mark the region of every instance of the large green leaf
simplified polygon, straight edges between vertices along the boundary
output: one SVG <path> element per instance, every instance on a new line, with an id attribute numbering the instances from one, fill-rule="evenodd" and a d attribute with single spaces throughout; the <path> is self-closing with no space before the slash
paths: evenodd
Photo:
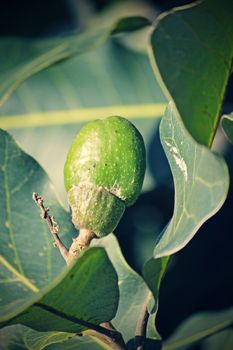
<path id="1" fill-rule="evenodd" d="M 152 258 L 146 262 L 143 268 L 143 275 L 146 282 L 153 294 L 155 300 L 158 301 L 159 293 L 159 292 L 161 281 L 164 275 L 169 261 L 169 257 L 165 257 L 157 259 Z"/>
<path id="2" fill-rule="evenodd" d="M 5 131 L 0 131 L 0 189 L 2 201 L 1 206 L 1 236 L 0 255 L 2 287 L 0 291 L 1 305 L 1 326 L 18 323 L 22 323 L 38 330 L 46 331 L 55 330 L 77 332 L 102 322 L 111 320 L 116 313 L 118 302 L 118 294 L 117 275 L 103 248 L 93 248 L 86 251 L 75 264 L 58 275 L 50 284 L 47 283 L 62 269 L 58 251 L 50 252 L 51 243 L 48 237 L 48 229 L 39 221 L 37 209 L 31 198 L 32 192 L 46 193 L 46 202 L 50 203 L 55 215 L 61 214 L 59 221 L 64 232 L 70 228 L 70 219 L 58 202 L 47 177 L 36 161 L 22 151 Z M 62 225 L 63 220 L 67 220 L 67 224 Z M 57 256 L 53 261 L 53 254 Z"/>
<path id="3" fill-rule="evenodd" d="M 160 287 L 161 283 L 166 271 L 169 261 L 170 257 L 164 257 L 156 259 L 152 257 L 144 264 L 143 269 L 143 277 L 151 291 L 153 295 L 153 299 L 150 300 L 148 307 L 149 316 L 147 328 L 147 337 L 154 339 L 161 339 L 156 327 L 156 318 L 158 309 L 159 301 L 159 295 Z"/>
<path id="4" fill-rule="evenodd" d="M 12 274 L 7 278 L 13 278 L 17 277 L 17 281 L 7 280 L 6 288 L 1 289 L 2 308 L 1 312 L 3 325 L 20 322 L 40 330 L 48 331 L 53 329 L 67 331 L 78 331 L 83 328 L 72 321 L 80 322 L 80 320 L 71 320 L 70 315 L 82 319 L 83 311 L 87 320 L 97 323 L 113 317 L 116 310 L 116 305 L 118 290 L 115 273 L 102 248 L 96 247 L 88 249 L 84 254 L 70 270 L 66 270 L 44 289 L 40 280 L 43 276 L 44 264 L 47 268 L 47 259 L 42 264 L 37 262 L 40 256 L 40 241 L 45 238 L 39 234 L 42 228 L 50 239 L 48 231 L 46 226 L 38 216 L 38 211 L 31 198 L 31 193 L 35 190 L 44 195 L 53 213 L 58 220 L 62 231 L 70 220 L 69 216 L 59 205 L 54 193 L 48 189 L 52 186 L 47 177 L 36 161 L 20 150 L 11 137 L 5 132 L 1 130 L 1 169 L 2 185 L 8 184 L 9 189 L 13 189 L 18 185 L 19 197 L 14 190 L 15 196 L 13 202 L 16 206 L 13 211 L 3 203 L 2 215 L 9 210 L 10 215 L 23 215 L 24 225 L 21 230 L 20 226 L 14 227 L 16 221 L 14 216 L 8 218 L 11 228 L 17 239 L 17 251 L 24 251 L 19 255 L 21 264 L 26 272 L 24 276 L 18 265 L 8 255 L 11 249 L 8 244 L 2 245 L 1 255 L 6 264 L 8 274 Z M 118 274 L 121 300 L 116 317 L 113 322 L 118 329 L 123 332 L 126 340 L 134 338 L 137 321 L 145 301 L 150 292 L 143 279 L 139 276 L 126 264 L 116 240 L 112 234 L 103 239 L 96 241 L 96 244 L 104 246 L 108 253 Z M 52 248 L 58 265 L 51 278 L 57 274 L 63 265 L 58 252 Z M 30 293 L 25 291 L 20 294 L 19 282 L 29 288 L 32 282 L 33 275 L 34 283 Z M 2 238 L 9 239 L 10 234 L 4 224 Z M 72 282 L 80 284 L 80 288 L 73 294 Z M 29 171 L 34 168 L 35 176 L 28 177 Z M 71 282 L 67 282 L 72 275 L 72 270 L 77 270 Z M 32 276 L 30 270 L 35 264 L 37 268 Z M 5 187 L 1 185 L 1 193 L 6 196 Z M 29 243 L 26 259 L 22 258 Z M 44 284 L 48 284 L 49 280 L 44 278 Z M 67 313 L 69 320 L 63 320 Z M 27 215 L 25 215 L 25 207 L 27 207 Z M 30 240 L 26 239 L 30 233 Z M 11 286 L 15 293 L 11 293 Z M 48 246 L 50 250 L 51 239 Z M 42 288 L 41 292 L 36 291 Z M 5 219 L 0 222 L 5 223 Z M 74 302 L 79 299 L 79 303 Z"/>
<path id="5" fill-rule="evenodd" d="M 111 25 L 106 28 L 95 28 L 82 33 L 75 33 L 65 37 L 60 38 L 42 39 L 38 40 L 14 39 L 2 38 L 0 44 L 2 54 L 0 58 L 0 106 L 4 103 L 21 82 L 28 78 L 32 75 L 44 69 L 57 62 L 68 58 L 94 49 L 103 44 L 111 35 L 135 30 L 148 26 L 151 23 L 146 18 L 138 17 L 131 17 L 127 18 L 124 18 Z"/>
<path id="6" fill-rule="evenodd" d="M 122 333 L 126 342 L 132 342 L 135 336 L 135 331 L 139 317 L 143 311 L 145 301 L 149 299 L 151 293 L 146 284 L 140 276 L 132 270 L 126 262 L 122 254 L 115 236 L 111 234 L 104 238 L 93 242 L 93 246 L 101 246 L 105 248 L 111 260 L 111 261 L 117 272 L 120 295 L 118 310 L 116 316 L 112 322 L 116 329 Z"/>
<path id="7" fill-rule="evenodd" d="M 26 349 L 23 338 L 26 331 L 28 331 L 28 328 L 24 326 L 18 325 L 13 325 L 15 326 L 11 326 L 0 329 L 0 338 L 1 350 L 19 350 Z"/>
<path id="8" fill-rule="evenodd" d="M 49 345 L 46 349 L 47 350 L 97 350 L 112 350 L 112 348 L 101 342 L 96 342 L 93 338 L 85 336 L 76 336 L 64 342 Z M 29 349 L 34 350 L 34 348 Z"/>
<path id="9" fill-rule="evenodd" d="M 97 343 L 93 338 L 86 336 L 76 336 L 75 334 L 56 332 L 40 332 L 29 329 L 27 327 L 19 325 L 14 325 L 0 329 L 0 346 L 1 350 L 23 350 L 27 349 L 32 350 L 40 350 L 45 348 L 49 350 L 69 350 L 73 349 L 86 350 L 95 350 L 108 349 L 106 345 L 99 342 Z"/>
<path id="10" fill-rule="evenodd" d="M 132 342 L 135 335 L 135 330 L 138 320 L 138 319 L 143 311 L 143 307 L 150 294 L 149 290 L 142 278 L 131 269 L 126 262 L 123 257 L 116 239 L 113 235 L 109 235 L 101 240 L 95 240 L 92 244 L 105 247 L 112 262 L 118 274 L 120 295 L 119 306 L 116 317 L 112 320 L 114 325 L 123 334 L 125 341 L 131 341 Z M 41 344 L 46 343 L 51 341 L 55 341 L 57 337 L 66 338 L 68 337 L 67 333 L 63 334 L 51 332 L 49 334 L 31 331 L 27 334 L 24 333 L 20 336 L 26 339 L 26 343 L 30 342 L 35 347 L 38 342 L 38 349 L 43 348 Z M 9 342 L 11 337 L 8 332 L 5 333 L 6 342 Z M 79 338 L 71 341 L 75 343 L 79 342 Z M 67 342 L 63 343 L 64 349 Z M 93 346 L 95 344 L 93 339 Z M 56 346 L 60 346 L 57 343 Z"/>
<path id="11" fill-rule="evenodd" d="M 151 294 L 146 284 L 140 276 L 132 270 L 126 262 L 122 254 L 115 236 L 112 234 L 104 238 L 94 241 L 93 245 L 101 246 L 105 248 L 118 275 L 118 280 L 120 295 L 118 310 L 116 316 L 112 322 L 116 329 L 122 333 L 125 341 L 129 343 L 130 350 L 134 340 L 136 327 L 139 319 L 144 310 L 145 302 L 151 298 Z M 154 322 L 151 325 L 151 331 L 147 334 L 148 338 L 160 339 L 160 335 L 156 333 Z M 35 342 L 37 339 L 48 340 L 46 333 L 33 332 L 30 335 L 34 335 Z M 154 280 L 159 280 L 161 275 L 158 269 L 158 275 L 154 275 Z M 50 333 L 50 337 L 62 336 L 61 334 L 57 335 L 57 333 Z M 66 338 L 67 334 L 62 335 Z"/>
<path id="12" fill-rule="evenodd" d="M 1 326 L 20 323 L 37 330 L 46 332 L 51 330 L 70 332 L 80 332 L 85 329 L 91 328 L 95 329 L 94 325 L 103 322 L 111 320 L 114 316 L 116 312 L 118 303 L 118 295 L 117 276 L 103 248 L 92 248 L 84 252 L 70 269 L 67 269 L 45 288 L 40 291 L 26 303 L 10 312 L 3 313 L 0 322 Z"/>
<path id="13" fill-rule="evenodd" d="M 228 350 L 232 350 L 233 346 L 233 330 L 231 327 L 230 329 L 226 329 L 211 336 L 205 339 L 204 340 L 201 344 L 202 350 L 222 350 L 220 349 Z"/>
<path id="14" fill-rule="evenodd" d="M 118 295 L 117 276 L 103 248 L 93 248 L 85 251 L 71 268 L 66 270 L 56 278 L 49 286 L 42 290 L 26 303 L 20 307 L 16 308 L 10 313 L 4 313 L 0 321 L 1 326 L 20 323 L 40 331 L 49 331 L 80 332 L 89 328 L 94 329 L 94 325 L 110 320 L 114 317 L 117 310 L 118 302 Z"/>
<path id="15" fill-rule="evenodd" d="M 58 332 L 40 332 L 30 329 L 26 328 L 24 333 L 23 336 L 24 343 L 27 349 L 39 350 L 43 349 L 52 344 L 62 343 L 64 347 L 64 342 L 74 337 L 76 335 L 72 333 Z"/>
<path id="16" fill-rule="evenodd" d="M 154 250 L 154 257 L 157 258 L 173 254 L 184 247 L 193 237 L 199 228 L 204 222 L 218 211 L 226 199 L 229 183 L 229 178 L 227 166 L 222 158 L 205 147 L 198 144 L 189 134 L 186 130 L 178 114 L 174 105 L 170 103 L 160 124 L 160 138 L 171 168 L 173 174 L 175 189 L 175 200 L 173 217 L 167 226 L 161 234 Z"/>
<path id="17" fill-rule="evenodd" d="M 206 337 L 216 333 L 232 325 L 233 323 L 233 307 L 231 309 L 220 311 L 201 313 L 195 315 L 184 321 L 164 344 L 162 350 L 180 350 L 185 348 L 190 345 L 195 343 Z"/>
<path id="18" fill-rule="evenodd" d="M 232 144 L 233 142 L 233 113 L 232 113 L 228 115 L 223 115 L 221 119 L 221 125 L 224 132 L 227 137 Z"/>
<path id="19" fill-rule="evenodd" d="M 165 101 L 160 88 L 153 77 L 148 58 L 144 55 L 131 52 L 113 42 L 109 42 L 99 49 L 71 59 L 49 68 L 32 77 L 19 87 L 11 98 L 0 110 L 0 127 L 5 129 L 45 127 L 84 122 L 89 120 L 116 114 L 131 118 L 141 118 L 145 117 L 152 118 L 163 115 L 165 107 Z M 7 57 L 8 52 L 2 49 L 2 56 Z M 15 41 L 11 40 L 11 45 L 15 46 Z"/>
<path id="20" fill-rule="evenodd" d="M 6 305 L 13 310 L 17 305 L 25 302 L 25 300 L 51 281 L 58 273 L 64 265 L 62 259 L 54 248 L 52 248 L 52 238 L 45 223 L 41 219 L 38 214 L 38 210 L 32 200 L 32 192 L 39 191 L 42 195 L 46 194 L 46 204 L 53 208 L 54 217 L 59 217 L 59 221 L 62 228 L 62 235 L 69 233 L 71 241 L 73 229 L 69 219 L 69 215 L 65 211 L 59 202 L 57 198 L 52 185 L 43 170 L 36 161 L 20 150 L 12 138 L 5 132 L 0 130 L 0 181 L 1 215 L 0 225 L 1 239 L 0 251 L 1 275 L 1 304 Z"/>
<path id="21" fill-rule="evenodd" d="M 192 135 L 198 142 L 210 146 L 214 136 L 228 79 L 231 71 L 231 66 L 233 54 L 233 23 L 232 18 L 233 6 L 233 2 L 228 0 L 206 0 L 201 2 L 176 9 L 168 13 L 162 15 L 156 22 L 156 26 L 151 38 L 150 54 L 156 77 L 160 80 L 165 93 L 168 98 L 172 97 L 186 127 Z"/>
<path id="22" fill-rule="evenodd" d="M 35 157 L 46 170 L 60 195 L 67 202 L 63 181 L 63 168 L 67 152 L 73 139 L 85 121 L 112 115 L 121 115 L 131 119 L 139 129 L 143 136 L 147 147 L 150 145 L 158 127 L 158 118 L 163 115 L 165 108 L 165 101 L 160 89 L 153 76 L 148 58 L 144 55 L 136 54 L 112 42 L 109 42 L 94 52 L 84 54 L 63 62 L 39 73 L 22 84 L 0 110 L 0 127 L 10 129 L 12 134 L 25 150 Z M 153 181 L 148 170 L 145 182 L 146 189 Z M 53 170 L 56 163 L 56 171 Z"/>
<path id="23" fill-rule="evenodd" d="M 136 272 L 132 270 L 126 262 L 121 252 L 120 248 L 116 239 L 113 235 L 109 235 L 102 239 L 95 242 L 95 244 L 102 246 L 106 249 L 114 267 L 115 267 L 118 275 L 118 280 L 120 293 L 120 297 L 118 309 L 116 316 L 113 321 L 114 326 L 123 334 L 125 341 L 132 340 L 135 336 L 136 325 L 141 314 L 144 310 L 145 301 L 149 298 L 151 294 L 149 289 L 143 279 Z"/>

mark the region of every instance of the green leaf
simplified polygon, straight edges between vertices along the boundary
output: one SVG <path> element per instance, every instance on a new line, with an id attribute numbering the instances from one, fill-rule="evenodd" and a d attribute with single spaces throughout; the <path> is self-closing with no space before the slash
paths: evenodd
<path id="1" fill-rule="evenodd" d="M 161 117 L 165 109 L 165 100 L 158 85 L 153 77 L 148 59 L 145 55 L 135 54 L 112 42 L 109 42 L 99 49 L 63 62 L 39 73 L 22 84 L 8 102 L 0 109 L 0 127 L 6 129 L 62 126 L 66 124 L 79 123 L 111 115 L 122 115 L 128 118 Z M 9 45 L 13 47 L 17 44 L 23 53 L 23 47 L 11 38 Z M 6 57 L 11 53 L 2 50 L 2 56 Z M 25 131 L 29 133 L 30 129 Z"/>
<path id="2" fill-rule="evenodd" d="M 55 204 L 50 206 L 56 215 L 60 213 L 59 222 L 65 233 L 70 226 L 70 219 L 58 202 L 47 177 L 36 161 L 21 151 L 12 138 L 5 131 L 0 131 L 0 191 L 2 200 L 1 207 L 1 228 L 0 262 L 2 266 L 1 272 L 2 286 L 0 291 L 1 305 L 1 317 L 0 322 L 1 326 L 19 323 L 27 325 L 38 330 L 46 331 L 55 330 L 77 332 L 102 322 L 111 320 L 117 311 L 118 297 L 117 275 L 104 249 L 100 248 L 93 248 L 85 251 L 75 264 L 58 275 L 52 282 L 48 283 L 61 269 L 61 262 L 58 251 L 50 252 L 51 243 L 48 237 L 48 229 L 38 216 L 38 211 L 31 198 L 33 190 L 46 195 L 46 202 Z M 63 226 L 63 219 L 68 221 Z"/>
<path id="3" fill-rule="evenodd" d="M 117 330 L 123 334 L 125 341 L 129 341 L 135 337 L 135 331 L 137 323 L 144 306 L 145 302 L 151 294 L 149 289 L 143 279 L 133 270 L 129 266 L 126 262 L 122 254 L 118 242 L 113 234 L 107 236 L 102 239 L 94 241 L 95 245 L 102 246 L 106 249 L 112 263 L 117 272 L 120 295 L 118 310 L 116 316 L 113 320 L 113 323 Z"/>
<path id="4" fill-rule="evenodd" d="M 226 136 L 231 143 L 233 143 L 233 113 L 232 113 L 228 115 L 223 115 L 221 119 L 221 125 L 224 132 Z"/>
<path id="5" fill-rule="evenodd" d="M 0 338 L 1 350 L 19 350 L 26 349 L 23 338 L 24 334 L 28 329 L 27 327 L 19 325 L 13 325 L 15 326 L 11 326 L 0 329 Z"/>
<path id="6" fill-rule="evenodd" d="M 169 261 L 169 257 L 165 257 L 157 259 L 152 258 L 146 262 L 143 268 L 143 275 L 146 282 L 152 292 L 155 299 L 156 300 L 158 300 L 159 292 L 161 281 L 164 275 Z"/>
<path id="7" fill-rule="evenodd" d="M 152 293 L 154 298 L 149 301 L 148 308 L 149 316 L 147 328 L 147 337 L 154 339 L 161 339 L 161 338 L 156 328 L 156 318 L 158 309 L 159 299 L 159 292 L 162 279 L 165 274 L 170 258 L 168 257 L 165 257 L 157 259 L 151 258 L 144 264 L 143 269 L 143 276 Z"/>
<path id="8" fill-rule="evenodd" d="M 101 246 L 105 248 L 112 263 L 117 272 L 120 295 L 118 310 L 116 315 L 112 322 L 116 329 L 122 333 L 126 342 L 134 342 L 135 332 L 138 320 L 143 311 L 143 309 L 145 302 L 151 295 L 150 291 L 146 284 L 143 280 L 136 272 L 132 270 L 126 262 L 122 254 L 116 238 L 112 233 L 104 238 L 93 241 L 93 246 Z M 153 339 L 160 339 L 159 334 L 153 334 Z M 149 338 L 152 338 L 152 332 L 147 334 Z M 153 323 L 151 328 L 155 328 Z M 42 332 L 40 336 L 43 336 Z"/>
<path id="9" fill-rule="evenodd" d="M 151 25 L 152 24 L 150 20 L 144 17 L 138 16 L 131 16 L 133 17 L 128 17 L 119 19 L 113 26 L 114 27 L 111 33 L 112 34 L 118 34 L 126 32 L 131 32 Z"/>
<path id="10" fill-rule="evenodd" d="M 10 313 L 4 314 L 1 318 L 1 326 L 20 323 L 39 331 L 49 331 L 80 332 L 86 329 L 97 329 L 93 326 L 110 320 L 114 317 L 117 310 L 118 300 L 117 276 L 112 266 L 104 249 L 96 247 L 85 251 L 70 269 L 67 269 L 61 274 L 47 287 L 39 292 L 33 298 L 23 305 Z"/>
<path id="11" fill-rule="evenodd" d="M 12 93 L 19 85 L 23 81 L 27 79 L 32 75 L 46 68 L 55 63 L 73 56 L 78 55 L 96 48 L 103 44 L 111 35 L 135 30 L 148 26 L 151 23 L 146 18 L 138 17 L 128 17 L 120 20 L 106 28 L 94 28 L 82 33 L 75 33 L 65 37 L 59 38 L 28 40 L 24 39 L 11 41 L 13 40 L 6 38 L 1 39 L 0 48 L 1 46 L 1 52 L 7 52 L 7 55 L 2 54 L 0 60 L 0 106 L 9 98 Z"/>
<path id="12" fill-rule="evenodd" d="M 12 161 L 6 170 L 10 170 L 13 178 L 19 184 L 23 179 L 24 167 L 28 176 L 29 168 L 36 166 L 35 175 L 31 185 L 30 179 L 22 189 L 19 198 L 15 198 L 15 202 L 18 206 L 15 212 L 24 212 L 24 207 L 29 206 L 25 220 L 29 217 L 31 221 L 25 222 L 26 227 L 23 227 L 23 231 L 17 231 L 21 238 L 17 245 L 20 248 L 20 242 L 25 245 L 28 241 L 24 242 L 23 235 L 27 236 L 30 231 L 30 242 L 33 243 L 35 238 L 39 240 L 32 248 L 28 249 L 28 256 L 23 265 L 29 268 L 37 255 L 37 251 L 40 247 L 40 243 L 41 237 L 39 228 L 42 227 L 47 232 L 48 230 L 46 226 L 38 216 L 38 211 L 35 205 L 31 199 L 31 192 L 35 190 L 45 195 L 47 205 L 47 195 L 49 196 L 48 186 L 49 182 L 47 177 L 37 163 L 30 157 L 21 151 L 8 134 L 2 131 L 1 134 L 1 150 L 4 154 L 3 159 L 5 156 L 5 144 L 8 143 L 8 157 Z M 110 235 L 102 240 L 95 241 L 96 243 L 105 247 L 111 259 L 119 277 L 120 302 L 117 314 L 113 322 L 116 327 L 123 333 L 126 340 L 130 340 L 134 338 L 136 324 L 142 308 L 146 299 L 150 293 L 149 289 L 141 277 L 138 275 L 128 266 L 123 257 L 117 242 L 113 235 Z M 38 302 L 38 298 L 40 299 L 39 303 L 53 303 L 52 299 L 53 293 L 59 287 L 59 280 L 62 286 L 67 275 L 59 276 L 54 283 L 58 285 L 53 287 L 50 285 L 51 290 L 41 291 L 46 294 L 43 296 L 38 292 L 35 296 L 26 294 L 24 298 L 19 300 L 21 311 L 26 307 L 28 312 L 17 317 L 17 314 L 19 309 L 15 310 L 15 305 L 12 304 L 11 315 L 5 311 L 1 313 L 6 321 L 7 316 L 16 318 L 11 322 L 23 322 L 38 329 L 36 322 L 37 316 L 45 311 L 42 310 L 35 312 L 36 307 L 30 304 Z M 107 297 L 104 292 L 108 290 L 106 283 L 107 277 L 106 271 L 103 271 L 105 264 L 101 266 L 102 276 L 104 273 L 104 288 L 103 297 L 97 302 L 102 312 L 106 313 L 109 308 L 112 310 L 116 308 L 113 302 L 109 303 L 110 297 L 113 293 L 117 293 L 118 286 L 109 284 L 110 289 Z M 83 295 L 87 298 L 86 288 L 96 294 L 101 281 L 101 275 L 98 275 L 98 285 L 94 277 L 93 282 L 86 283 L 85 293 L 83 290 Z M 52 327 L 54 327 L 54 318 L 48 316 L 45 321 L 40 323 L 39 328 L 44 327 L 48 332 L 49 328 L 48 321 L 53 319 L 53 323 Z M 48 202 L 52 212 L 60 223 L 60 217 L 55 205 L 51 205 L 52 201 L 51 198 Z M 69 215 L 67 215 L 63 209 L 59 210 L 65 215 L 63 225 L 60 225 L 62 231 L 65 226 L 65 220 L 70 221 Z M 1 298 L 10 295 L 10 289 L 1 290 Z M 60 269 L 63 264 L 57 251 L 53 248 L 53 252 L 60 262 Z M 34 218 L 38 218 L 37 224 L 31 232 L 31 222 L 34 223 Z M 41 265 L 39 264 L 35 278 L 40 279 L 40 271 Z M 20 206 L 21 203 L 20 198 L 28 198 L 28 202 L 25 202 L 23 207 Z M 59 209 L 59 207 L 55 196 L 52 192 L 51 197 Z M 95 260 L 95 264 L 94 273 L 100 267 Z M 44 190 L 43 192 L 40 182 L 43 178 Z M 73 327 L 77 327 L 72 324 L 68 331 L 73 331 Z M 22 180 L 21 178 L 18 169 L 22 170 Z M 77 294 L 73 296 L 79 300 L 81 299 Z M 34 186 L 35 178 L 37 182 L 36 189 Z M 20 156 L 20 162 L 17 162 L 17 156 Z M 17 300 L 17 292 L 13 298 Z M 94 283 L 94 287 L 90 286 L 89 283 Z M 6 306 L 11 302 L 10 297 Z M 29 207 L 33 213 L 30 215 Z M 71 297 L 67 299 L 71 303 Z M 6 238 L 9 234 L 6 232 Z M 7 247 L 4 251 L 8 251 Z M 33 314 L 35 315 L 31 321 Z M 17 265 L 15 269 L 17 272 Z M 44 282 L 47 284 L 48 280 Z"/>
<path id="13" fill-rule="evenodd" d="M 74 57 L 39 73 L 26 81 L 20 86 L 0 110 L 0 127 L 10 129 L 12 134 L 25 150 L 38 160 L 48 173 L 57 190 L 65 203 L 67 202 L 67 196 L 64 190 L 63 169 L 66 155 L 72 141 L 84 122 L 111 115 L 120 115 L 131 119 L 139 129 L 149 147 L 157 129 L 159 118 L 164 114 L 165 106 L 165 101 L 159 86 L 154 78 L 148 58 L 144 55 L 134 53 L 113 42 L 109 42 L 97 50 Z M 144 187 L 152 186 L 153 179 L 148 171 Z M 4 50 L 1 55 L 7 55 Z M 53 170 L 56 163 L 56 171 Z"/>
<path id="14" fill-rule="evenodd" d="M 81 127 L 83 122 L 111 115 L 119 115 L 132 119 L 142 133 L 145 140 L 150 144 L 151 139 L 155 134 L 153 130 L 157 129 L 159 118 L 163 115 L 165 108 L 165 101 L 160 88 L 153 76 L 151 67 L 147 56 L 130 51 L 110 40 L 98 50 L 74 57 L 39 73 L 33 76 L 22 84 L 0 110 L 0 127 L 9 129 L 25 150 L 35 157 L 46 170 L 60 195 L 66 204 L 67 196 L 64 190 L 63 169 L 66 155 L 72 141 Z M 152 178 L 148 172 L 144 186 L 152 185 Z M 6 49 L 1 55 L 7 56 Z M 54 163 L 56 163 L 56 171 L 54 171 Z M 10 45 L 14 46 L 13 38 Z"/>
<path id="15" fill-rule="evenodd" d="M 182 323 L 168 340 L 164 342 L 162 350 L 180 350 L 187 347 L 187 346 L 195 343 L 206 337 L 216 333 L 232 325 L 233 323 L 233 307 L 231 309 L 220 311 L 201 313 L 195 315 L 182 322 Z"/>
<path id="16" fill-rule="evenodd" d="M 232 1 L 207 0 L 178 8 L 165 14 L 162 14 L 156 23 L 155 29 L 151 37 L 151 41 L 150 54 L 156 77 L 160 79 L 164 92 L 168 99 L 173 99 L 184 123 L 186 127 L 194 138 L 200 143 L 211 146 L 217 125 L 227 83 L 231 70 L 231 65 L 233 54 L 233 23 L 232 19 L 233 5 Z"/>
<path id="17" fill-rule="evenodd" d="M 58 332 L 38 332 L 30 329 L 24 326 L 18 325 L 14 325 L 0 329 L 0 338 L 1 350 L 21 350 L 25 349 L 34 350 L 40 350 L 45 348 L 49 350 L 70 350 L 74 349 L 85 350 L 95 350 L 108 349 L 107 345 L 98 341 L 98 344 L 93 338 L 86 336 L 76 336 L 75 334 Z"/>
<path id="18" fill-rule="evenodd" d="M 160 138 L 171 168 L 174 180 L 175 190 L 175 200 L 173 217 L 160 236 L 154 251 L 154 257 L 157 258 L 173 254 L 184 247 L 193 237 L 201 225 L 218 211 L 226 199 L 229 185 L 229 176 L 227 166 L 224 160 L 204 146 L 199 145 L 189 134 L 186 130 L 173 104 L 170 104 L 160 124 Z"/>
<path id="19" fill-rule="evenodd" d="M 228 350 L 232 350 L 233 346 L 233 332 L 232 327 L 231 329 L 227 329 L 210 336 L 206 339 L 205 338 L 201 344 L 202 349 L 205 350 L 222 350 L 220 349 Z"/>
<path id="20" fill-rule="evenodd" d="M 13 310 L 18 305 L 22 304 L 52 280 L 64 266 L 64 262 L 59 254 L 52 246 L 52 237 L 45 223 L 39 216 L 38 209 L 32 199 L 32 193 L 39 191 L 41 195 L 46 195 L 46 204 L 52 208 L 54 216 L 59 218 L 59 222 L 62 228 L 62 235 L 66 234 L 69 235 L 71 240 L 73 228 L 70 222 L 70 216 L 65 211 L 59 202 L 57 198 L 52 185 L 43 170 L 36 161 L 23 152 L 16 144 L 10 135 L 0 129 L 0 185 L 1 211 L 0 230 L 1 234 L 0 255 L 1 273 L 0 271 L 1 285 L 0 293 L 1 305 L 9 312 Z"/>
<path id="21" fill-rule="evenodd" d="M 146 299 L 150 296 L 150 292 L 146 284 L 140 276 L 132 270 L 126 262 L 121 252 L 117 241 L 114 235 L 111 234 L 102 239 L 96 240 L 93 243 L 94 246 L 103 246 L 106 250 L 118 274 L 120 295 L 119 306 L 116 316 L 112 322 L 117 329 L 123 334 L 125 341 L 133 341 L 135 334 L 135 329 Z M 31 335 L 33 335 L 35 341 L 41 340 L 41 345 L 44 341 L 48 341 L 62 335 L 58 335 L 58 333 L 50 332 L 50 338 L 48 339 L 49 334 L 38 332 L 32 332 Z M 72 340 L 62 343 L 65 350 L 65 345 Z M 79 339 L 75 340 L 73 338 L 72 342 L 76 343 Z M 68 336 L 67 333 L 63 336 L 66 338 Z M 30 335 L 30 341 L 33 341 L 32 337 Z M 23 337 L 28 340 L 28 337 L 25 338 L 25 332 Z M 95 343 L 93 339 L 93 350 Z M 56 346 L 60 346 L 57 343 Z"/>
<path id="22" fill-rule="evenodd" d="M 40 350 L 45 348 L 49 345 L 53 344 L 62 343 L 64 346 L 66 341 L 76 335 L 72 333 L 58 332 L 40 332 L 30 329 L 26 329 L 25 333 L 23 337 L 24 341 L 24 343 L 27 349 Z"/>
<path id="23" fill-rule="evenodd" d="M 97 350 L 112 350 L 110 347 L 100 341 L 96 342 L 93 338 L 85 336 L 76 336 L 70 339 L 69 339 L 64 342 L 60 343 L 52 344 L 47 347 L 46 346 L 46 350 Z M 34 350 L 34 348 L 30 349 Z"/>

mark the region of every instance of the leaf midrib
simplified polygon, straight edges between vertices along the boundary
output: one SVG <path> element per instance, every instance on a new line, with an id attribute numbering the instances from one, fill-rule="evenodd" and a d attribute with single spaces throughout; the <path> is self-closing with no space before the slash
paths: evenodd
<path id="1" fill-rule="evenodd" d="M 83 108 L 63 110 L 44 112 L 38 112 L 26 114 L 18 115 L 0 116 L 0 127 L 4 129 L 19 128 L 27 128 L 43 126 L 49 126 L 78 123 L 85 122 L 99 118 L 103 118 L 112 115 L 121 115 L 127 118 L 139 119 L 143 117 L 152 118 L 160 117 L 163 115 L 166 105 L 165 103 L 153 103 L 149 104 L 121 105 L 97 107 Z"/>
<path id="2" fill-rule="evenodd" d="M 5 195 L 6 205 L 6 209 L 7 225 L 5 225 L 7 230 L 9 234 L 9 236 L 12 246 L 13 251 L 15 256 L 16 263 L 18 267 L 21 274 L 25 275 L 21 264 L 19 256 L 17 251 L 15 242 L 14 237 L 14 235 L 11 224 L 10 211 L 11 213 L 10 206 L 10 193 L 8 183 L 7 166 L 9 157 L 8 154 L 8 141 L 6 138 L 5 151 L 5 161 L 3 167 L 4 181 Z"/>
<path id="3" fill-rule="evenodd" d="M 2 170 L 3 170 L 4 178 L 5 195 L 6 205 L 7 222 L 8 224 L 6 227 L 8 231 L 10 240 L 12 245 L 12 250 L 13 248 L 15 258 L 19 271 L 14 268 L 4 257 L 0 255 L 0 263 L 14 275 L 16 276 L 18 280 L 28 288 L 34 292 L 38 292 L 39 290 L 25 275 L 22 267 L 16 247 L 13 230 L 12 230 L 10 214 L 11 210 L 10 209 L 10 193 L 8 183 L 7 168 L 9 156 L 8 153 L 8 141 L 6 138 L 5 151 L 5 161 Z"/>

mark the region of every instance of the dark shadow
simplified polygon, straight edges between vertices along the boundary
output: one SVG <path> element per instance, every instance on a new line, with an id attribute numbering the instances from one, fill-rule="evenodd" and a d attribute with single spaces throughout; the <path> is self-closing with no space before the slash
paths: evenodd
<path id="1" fill-rule="evenodd" d="M 38 1 L 22 0 L 10 0 L 6 1 L 1 1 L 0 8 L 0 36 L 13 36 L 36 37 L 61 34 L 65 32 L 73 30 L 76 27 L 75 20 L 69 1 L 65 0 L 49 0 L 51 1 L 43 0 Z"/>
<path id="2" fill-rule="evenodd" d="M 143 345 L 143 350 L 161 350 L 162 346 L 161 341 L 152 339 L 147 339 L 140 337 L 135 337 L 135 338 L 130 340 L 127 344 L 127 349 L 130 350 L 134 350 L 138 348 L 138 346 Z"/>

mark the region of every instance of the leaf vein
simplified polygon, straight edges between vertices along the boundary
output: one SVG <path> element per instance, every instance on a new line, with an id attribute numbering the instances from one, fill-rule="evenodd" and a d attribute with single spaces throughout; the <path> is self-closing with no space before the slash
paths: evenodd
<path id="1" fill-rule="evenodd" d="M 25 276 L 25 275 L 18 253 L 14 237 L 14 233 L 12 228 L 11 219 L 11 214 L 10 216 L 11 211 L 10 196 L 10 192 L 8 182 L 7 167 L 9 158 L 8 151 L 8 140 L 9 139 L 5 138 L 6 142 L 5 147 L 5 160 L 3 168 L 4 168 L 3 175 L 4 173 L 4 183 L 5 191 L 6 209 L 7 223 L 6 228 L 8 232 L 15 258 L 15 262 L 21 274 Z"/>

